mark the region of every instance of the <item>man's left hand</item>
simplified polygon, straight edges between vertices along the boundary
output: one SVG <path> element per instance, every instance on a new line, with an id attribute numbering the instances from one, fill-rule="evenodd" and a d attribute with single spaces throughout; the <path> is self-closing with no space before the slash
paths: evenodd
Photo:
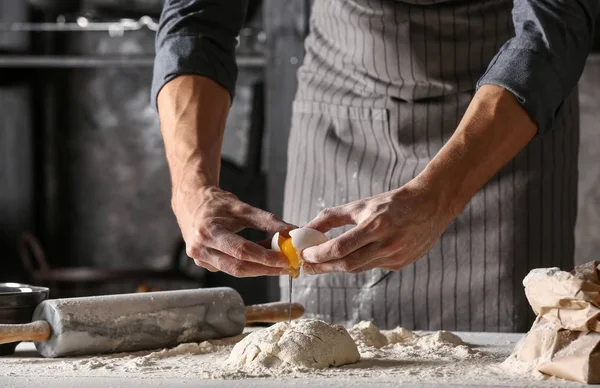
<path id="1" fill-rule="evenodd" d="M 416 179 L 399 189 L 332 208 L 325 209 L 305 227 L 316 229 L 324 233 L 334 228 L 349 225 L 356 226 L 336 238 L 317 246 L 305 249 L 302 253 L 305 273 L 316 274 L 330 272 L 348 272 L 355 273 L 377 268 L 389 270 L 398 270 L 415 261 L 427 253 L 440 237 L 454 216 L 442 200 L 437 190 L 420 183 Z"/>
<path id="2" fill-rule="evenodd" d="M 318 246 L 308 248 L 302 252 L 305 263 L 305 272 L 311 274 L 330 272 L 360 272 L 375 268 L 398 270 L 415 261 L 427 253 L 439 238 L 452 219 L 458 216 L 478 190 L 527 145 L 537 131 L 536 124 L 510 91 L 495 85 L 483 85 L 476 93 L 456 130 L 448 141 L 417 177 L 399 189 L 322 211 L 317 217 L 305 226 L 325 232 L 336 227 L 354 224 L 354 228 L 338 237 Z"/>

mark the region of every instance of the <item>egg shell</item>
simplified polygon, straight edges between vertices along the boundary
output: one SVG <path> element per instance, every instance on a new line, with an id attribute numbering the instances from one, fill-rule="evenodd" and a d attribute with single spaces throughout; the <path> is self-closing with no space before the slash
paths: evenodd
<path id="1" fill-rule="evenodd" d="M 307 228 L 299 228 L 290 231 L 289 234 L 292 240 L 292 244 L 297 251 L 300 252 L 305 249 L 309 247 L 316 246 L 328 241 L 328 237 L 324 234 L 319 231 L 313 229 Z M 273 237 L 271 243 L 272 249 L 276 251 L 280 251 L 279 244 L 278 246 L 279 233 L 276 233 Z"/>
<path id="2" fill-rule="evenodd" d="M 278 242 L 279 236 L 279 232 L 278 232 L 273 235 L 271 243 L 271 249 L 275 251 L 280 252 L 280 248 Z"/>
<path id="3" fill-rule="evenodd" d="M 307 228 L 301 228 L 290 231 L 289 234 L 292 240 L 292 244 L 296 249 L 299 252 L 309 247 L 316 246 L 328 241 L 328 237 L 324 234 L 319 231 L 313 229 Z"/>

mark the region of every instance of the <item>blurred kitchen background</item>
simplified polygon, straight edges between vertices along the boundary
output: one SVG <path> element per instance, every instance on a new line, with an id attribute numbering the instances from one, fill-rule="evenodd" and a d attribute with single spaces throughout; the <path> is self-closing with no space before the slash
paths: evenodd
<path id="1" fill-rule="evenodd" d="M 187 256 L 170 205 L 170 183 L 157 116 L 149 104 L 156 24 L 163 0 L 0 0 L 0 189 L 0 281 L 18 281 L 51 286 L 53 297 L 225 285 L 238 289 L 249 304 L 278 299 L 276 278 L 237 279 L 197 268 Z M 245 25 L 239 37 L 238 55 L 239 77 L 236 96 L 227 125 L 223 149 L 222 185 L 246 201 L 281 215 L 291 103 L 296 85 L 295 73 L 303 58 L 303 39 L 308 29 L 310 0 L 251 0 Z M 580 83 L 581 118 L 580 181 L 576 258 L 578 263 L 598 259 L 600 244 L 600 33 L 595 46 Z M 265 236 L 249 230 L 244 235 L 257 241 Z"/>

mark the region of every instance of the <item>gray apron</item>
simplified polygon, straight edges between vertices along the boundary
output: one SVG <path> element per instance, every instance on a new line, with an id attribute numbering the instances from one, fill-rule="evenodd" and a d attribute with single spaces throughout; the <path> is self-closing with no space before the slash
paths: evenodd
<path id="1" fill-rule="evenodd" d="M 512 0 L 461 1 L 319 0 L 314 2 L 311 17 L 311 31 L 306 40 L 306 58 L 298 73 L 299 85 L 293 109 L 285 198 L 284 220 L 300 225 L 307 223 L 321 210 L 400 187 L 417 175 L 452 135 L 473 96 L 475 84 L 499 49 L 514 33 L 511 16 Z M 426 256 L 400 271 L 375 270 L 357 274 L 334 273 L 315 276 L 303 275 L 294 282 L 293 299 L 305 305 L 309 316 L 347 325 L 370 319 L 381 328 L 401 326 L 412 329 L 484 331 L 526 331 L 533 317 L 523 291 L 522 279 L 531 268 L 557 266 L 570 270 L 573 264 L 577 180 L 578 128 L 578 102 L 575 90 L 562 107 L 553 131 L 535 139 L 479 192 Z M 281 279 L 282 298 L 287 298 L 287 276 Z M 350 228 L 341 228 L 330 234 L 334 237 Z"/>

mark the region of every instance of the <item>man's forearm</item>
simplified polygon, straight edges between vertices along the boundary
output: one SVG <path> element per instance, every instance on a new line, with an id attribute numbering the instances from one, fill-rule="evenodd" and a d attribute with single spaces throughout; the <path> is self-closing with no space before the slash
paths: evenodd
<path id="1" fill-rule="evenodd" d="M 205 185 L 218 186 L 222 142 L 225 125 L 231 101 L 227 90 L 212 80 L 203 76 L 187 75 L 182 75 L 168 82 L 159 93 L 157 101 L 161 126 L 173 187 L 199 187 Z"/>
<path id="2" fill-rule="evenodd" d="M 479 89 L 468 108 L 455 133 L 419 176 L 415 179 L 441 194 L 440 205 L 448 207 L 454 218 L 460 213 L 479 189 L 524 148 L 534 136 L 537 130 L 536 124 L 509 91 L 494 85 L 485 85 Z"/>
<path id="3" fill-rule="evenodd" d="M 279 253 L 265 248 L 236 234 L 246 228 L 272 233 L 290 229 L 290 225 L 280 220 L 272 214 L 244 203 L 234 195 L 218 187 L 223 134 L 231 99 L 229 91 L 207 77 L 182 75 L 168 82 L 160 91 L 157 102 L 168 162 L 171 172 L 173 189 L 171 203 L 186 246 L 186 254 L 199 265 L 211 271 L 221 271 L 237 277 L 287 274 L 288 263 Z"/>

